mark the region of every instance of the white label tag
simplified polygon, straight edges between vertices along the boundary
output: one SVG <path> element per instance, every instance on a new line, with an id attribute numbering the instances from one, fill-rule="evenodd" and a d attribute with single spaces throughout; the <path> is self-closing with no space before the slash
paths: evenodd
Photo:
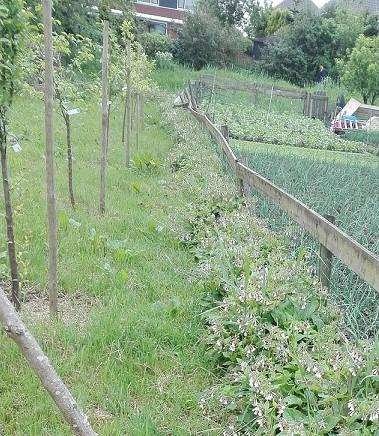
<path id="1" fill-rule="evenodd" d="M 77 114 L 81 113 L 80 112 L 80 109 L 78 108 L 74 109 L 73 109 L 66 111 L 66 113 L 69 117 L 70 116 Z"/>
<path id="2" fill-rule="evenodd" d="M 22 148 L 18 142 L 14 143 L 11 145 L 13 149 L 14 152 L 16 153 L 20 153 L 22 150 Z"/>
<path id="3" fill-rule="evenodd" d="M 111 106 L 112 102 L 113 101 L 108 101 L 108 106 Z"/>

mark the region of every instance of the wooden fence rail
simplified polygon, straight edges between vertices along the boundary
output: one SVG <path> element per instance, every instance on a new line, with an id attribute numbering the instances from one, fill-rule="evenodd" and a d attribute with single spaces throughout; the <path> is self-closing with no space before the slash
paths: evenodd
<path id="1" fill-rule="evenodd" d="M 379 257 L 354 240 L 331 222 L 331 218 L 325 218 L 285 191 L 250 168 L 238 161 L 227 140 L 221 132 L 206 115 L 201 114 L 193 108 L 190 93 L 188 89 L 181 95 L 181 101 L 209 132 L 216 142 L 220 145 L 232 171 L 239 180 L 241 186 L 249 186 L 267 198 L 296 222 L 322 245 L 321 253 L 325 252 L 325 257 L 320 260 L 325 264 L 330 262 L 329 256 L 330 252 L 339 259 L 369 285 L 379 292 Z M 325 277 L 322 283 L 328 283 L 331 277 Z"/>

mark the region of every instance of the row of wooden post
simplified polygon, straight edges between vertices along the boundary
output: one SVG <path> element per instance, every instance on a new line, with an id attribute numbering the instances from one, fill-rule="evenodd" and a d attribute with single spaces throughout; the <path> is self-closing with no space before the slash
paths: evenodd
<path id="1" fill-rule="evenodd" d="M 19 279 L 12 274 L 12 283 L 17 282 L 17 289 L 12 291 L 15 308 L 10 303 L 4 291 L 0 287 L 0 321 L 9 337 L 13 339 L 42 383 L 53 399 L 75 434 L 86 436 L 96 435 L 91 426 L 86 415 L 82 411 L 69 391 L 54 369 L 34 338 L 22 322 L 15 310 L 20 308 L 20 298 L 18 288 Z M 50 313 L 55 316 L 58 312 L 57 283 L 57 224 L 54 159 L 54 128 L 53 124 L 54 82 L 52 18 L 52 0 L 43 0 L 43 13 L 45 52 L 45 126 L 47 201 L 49 264 L 48 272 L 49 276 L 48 280 Z M 105 193 L 107 160 L 109 140 L 109 118 L 110 112 L 109 89 L 109 21 L 105 19 L 103 32 L 102 77 L 102 132 L 100 170 L 100 212 L 105 213 Z M 125 138 L 123 133 L 123 140 L 126 153 L 126 165 L 130 166 L 130 152 L 132 120 L 131 53 L 130 40 L 127 45 L 127 77 L 126 120 L 127 132 Z M 144 125 L 144 97 L 140 91 L 140 82 L 137 86 L 135 111 L 136 147 L 139 148 L 140 130 Z M 69 152 L 69 166 L 72 165 L 71 154 L 70 126 L 69 118 L 65 118 L 67 126 L 67 132 Z M 74 208 L 75 203 L 73 195 L 72 180 L 69 176 L 70 195 L 71 203 Z M 140 48 L 136 59 L 140 59 Z M 69 172 L 72 177 L 72 166 Z"/>
<path id="2" fill-rule="evenodd" d="M 131 59 L 132 51 L 130 38 L 125 43 L 126 57 L 125 68 L 126 74 L 125 103 L 125 107 L 123 119 L 122 139 L 125 155 L 125 163 L 126 167 L 130 166 L 132 127 L 134 127 L 136 132 L 136 149 L 139 150 L 141 127 L 143 130 L 144 124 L 144 97 L 141 91 L 141 85 L 139 81 L 139 71 L 137 71 L 138 81 L 135 94 L 136 102 L 135 111 L 132 106 L 133 92 L 132 92 Z M 101 159 L 100 182 L 100 213 L 104 215 L 105 209 L 105 194 L 106 172 L 109 137 L 109 122 L 110 112 L 109 89 L 109 21 L 105 20 L 104 24 L 102 66 L 102 146 Z M 139 45 L 137 48 L 137 68 L 139 68 L 138 62 L 141 58 L 141 49 Z M 134 126 L 133 125 L 133 112 L 135 113 Z"/>
<path id="3" fill-rule="evenodd" d="M 322 287 L 330 289 L 332 269 L 332 265 L 333 255 L 324 245 L 320 243 L 319 258 L 319 276 L 321 283 Z M 220 130 L 226 141 L 229 143 L 230 140 L 229 129 L 227 125 L 223 125 Z M 243 178 L 239 178 L 238 182 L 240 195 L 243 196 L 246 194 Z M 324 217 L 333 224 L 335 224 L 335 218 L 333 215 L 325 214 Z"/>

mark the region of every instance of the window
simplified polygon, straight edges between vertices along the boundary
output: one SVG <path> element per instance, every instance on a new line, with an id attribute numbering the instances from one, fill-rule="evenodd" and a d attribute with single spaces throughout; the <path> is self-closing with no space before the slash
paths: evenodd
<path id="1" fill-rule="evenodd" d="M 193 10 L 194 2 L 194 0 L 178 0 L 178 9 Z"/>
<path id="2" fill-rule="evenodd" d="M 150 21 L 147 23 L 149 32 L 156 33 L 158 33 L 162 35 L 166 35 L 167 33 L 167 24 L 162 22 L 154 21 Z"/>

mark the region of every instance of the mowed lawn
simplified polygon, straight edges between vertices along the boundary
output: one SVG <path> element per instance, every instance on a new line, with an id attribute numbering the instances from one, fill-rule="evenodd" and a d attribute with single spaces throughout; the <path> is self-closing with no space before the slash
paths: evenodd
<path id="1" fill-rule="evenodd" d="M 178 244 L 170 232 L 168 214 L 186 198 L 170 189 L 170 170 L 164 162 L 173 144 L 170 136 L 160 125 L 160 111 L 157 99 L 152 97 L 147 104 L 145 118 L 146 124 L 138 151 L 133 145 L 132 157 L 136 165 L 126 170 L 121 139 L 122 103 L 115 101 L 110 122 L 109 163 L 107 178 L 106 213 L 101 217 L 98 211 L 100 136 L 100 107 L 98 102 L 81 105 L 81 114 L 72 118 L 74 165 L 74 186 L 77 203 L 77 210 L 72 210 L 68 200 L 65 135 L 62 120 L 56 115 L 56 158 L 59 240 L 59 283 L 61 316 L 58 321 L 50 321 L 46 315 L 47 247 L 45 201 L 45 167 L 43 137 L 43 103 L 37 99 L 19 98 L 13 108 L 10 130 L 18 136 L 23 149 L 19 155 L 9 150 L 10 177 L 15 215 L 16 239 L 24 294 L 29 302 L 24 304 L 23 316 L 57 369 L 89 416 L 96 431 L 103 435 L 219 434 L 218 426 L 202 415 L 198 402 L 203 390 L 214 384 L 201 339 L 203 332 L 200 318 L 202 289 L 193 280 L 194 260 Z M 16 435 L 69 435 L 70 430 L 13 343 L 0 333 L 0 434 L 5 436 Z M 0 222 L 0 254 L 6 251 L 4 218 Z M 0 260 L 3 284 L 7 276 L 5 255 Z"/>

